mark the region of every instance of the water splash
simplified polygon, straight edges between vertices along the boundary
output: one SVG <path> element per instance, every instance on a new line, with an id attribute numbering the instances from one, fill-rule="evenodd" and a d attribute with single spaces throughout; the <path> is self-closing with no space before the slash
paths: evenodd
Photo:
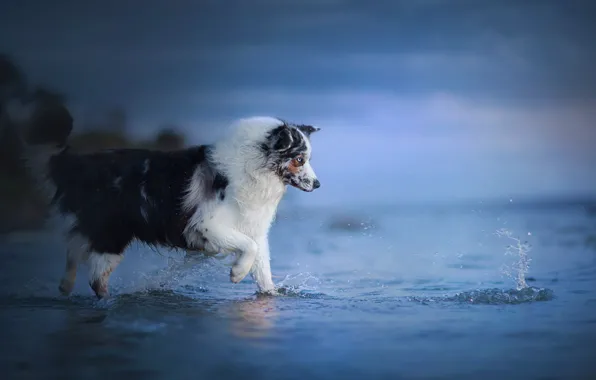
<path id="1" fill-rule="evenodd" d="M 326 294 L 318 292 L 306 290 L 295 286 L 285 285 L 277 288 L 277 292 L 278 296 L 292 297 L 301 298 L 316 299 L 329 298 Z"/>
<path id="2" fill-rule="evenodd" d="M 505 255 L 517 256 L 517 261 L 512 265 L 503 265 L 502 270 L 503 274 L 515 280 L 517 290 L 519 291 L 528 287 L 526 280 L 526 274 L 529 270 L 529 266 L 531 259 L 528 254 L 531 249 L 531 245 L 526 241 L 522 241 L 520 238 L 513 236 L 512 231 L 502 228 L 496 231 L 496 236 L 506 238 L 512 240 L 514 244 L 509 244 L 506 248 Z M 528 235 L 532 235 L 529 232 Z"/>
<path id="3" fill-rule="evenodd" d="M 317 291 L 321 284 L 321 280 L 310 272 L 302 272 L 297 274 L 291 275 L 286 275 L 278 284 L 279 287 L 284 288 L 291 288 L 309 292 Z"/>
<path id="4" fill-rule="evenodd" d="M 554 299 L 554 294 L 552 290 L 543 288 L 527 287 L 525 288 L 516 290 L 514 289 L 504 290 L 496 288 L 490 289 L 481 289 L 477 290 L 460 292 L 449 296 L 423 297 L 415 296 L 406 298 L 410 301 L 426 304 L 449 302 L 470 304 L 483 305 L 511 305 L 535 302 L 548 301 Z"/>

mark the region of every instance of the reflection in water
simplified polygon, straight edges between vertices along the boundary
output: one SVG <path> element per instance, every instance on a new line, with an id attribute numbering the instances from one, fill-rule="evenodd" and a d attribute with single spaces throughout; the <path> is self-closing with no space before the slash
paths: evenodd
<path id="1" fill-rule="evenodd" d="M 139 371 L 148 376 L 152 372 L 145 369 L 138 371 L 134 369 L 135 360 L 134 353 L 138 351 L 140 345 L 148 333 L 125 331 L 116 331 L 106 324 L 110 311 L 98 309 L 94 310 L 66 309 L 63 314 L 65 318 L 63 327 L 51 333 L 46 336 L 47 350 L 50 373 L 58 379 L 78 379 L 88 377 L 106 378 L 124 369 L 131 375 L 140 375 Z"/>
<path id="2" fill-rule="evenodd" d="M 162 362 L 142 359 L 145 351 L 159 342 L 164 334 L 174 334 L 176 350 L 180 355 L 179 348 L 189 346 L 188 336 L 198 336 L 201 345 L 205 344 L 211 347 L 210 355 L 216 355 L 213 342 L 218 341 L 221 347 L 216 348 L 229 353 L 229 349 L 223 349 L 228 344 L 233 344 L 234 340 L 225 343 L 216 338 L 222 336 L 222 327 L 233 337 L 247 341 L 254 346 L 261 343 L 263 338 L 270 337 L 278 316 L 278 298 L 269 296 L 261 296 L 238 300 L 203 300 L 189 297 L 169 291 L 153 291 L 116 296 L 108 303 L 57 302 L 53 300 L 45 301 L 53 304 L 52 312 L 59 317 L 57 327 L 37 338 L 36 351 L 42 355 L 32 361 L 22 361 L 21 374 L 44 373 L 48 378 L 67 379 L 122 377 L 144 379 L 152 378 L 158 375 L 166 375 L 163 371 L 169 366 Z M 205 358 L 197 356 L 194 363 L 206 370 L 210 363 Z M 164 352 L 173 349 L 168 343 L 163 348 Z M 159 360 L 166 360 L 161 352 Z M 196 355 L 202 355 L 203 350 L 198 350 Z"/>
<path id="3" fill-rule="evenodd" d="M 271 331 L 275 325 L 275 322 L 278 315 L 278 311 L 276 307 L 276 298 L 269 296 L 259 296 L 258 298 L 236 302 L 226 305 L 232 317 L 230 323 L 230 332 L 235 336 L 242 338 L 263 338 L 269 336 Z"/>

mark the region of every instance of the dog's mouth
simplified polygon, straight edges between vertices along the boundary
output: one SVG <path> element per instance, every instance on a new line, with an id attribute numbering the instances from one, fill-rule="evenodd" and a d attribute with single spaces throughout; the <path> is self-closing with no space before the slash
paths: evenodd
<path id="1" fill-rule="evenodd" d="M 315 189 L 311 187 L 307 188 L 293 182 L 289 184 L 296 188 L 305 192 L 311 192 Z"/>
<path id="2" fill-rule="evenodd" d="M 312 192 L 319 187 L 318 182 L 319 181 L 315 180 L 315 183 L 308 183 L 292 181 L 291 180 L 290 185 L 296 188 L 305 192 Z M 308 184 L 308 187 L 303 185 Z"/>

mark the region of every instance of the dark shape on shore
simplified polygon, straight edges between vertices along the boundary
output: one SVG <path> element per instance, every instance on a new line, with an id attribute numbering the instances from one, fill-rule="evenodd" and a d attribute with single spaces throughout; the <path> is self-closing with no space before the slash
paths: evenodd
<path id="1" fill-rule="evenodd" d="M 107 112 L 104 122 L 92 125 L 79 125 L 73 130 L 73 121 L 64 95 L 42 86 L 30 87 L 24 74 L 8 55 L 0 54 L 0 121 L 8 100 L 19 99 L 26 103 L 34 101 L 38 106 L 34 113 L 32 121 L 25 130 L 19 131 L 27 141 L 34 144 L 49 143 L 61 146 L 66 144 L 73 150 L 84 154 L 106 149 L 123 148 L 143 148 L 168 151 L 185 148 L 185 137 L 178 132 L 176 127 L 169 125 L 162 128 L 152 140 L 138 141 L 131 138 L 127 132 L 127 113 L 122 107 L 115 107 Z M 20 144 L 16 132 L 11 126 L 4 123 L 0 128 L 0 234 L 18 230 L 36 229 L 43 227 L 47 214 L 47 206 L 36 190 L 23 164 Z"/>
<path id="2" fill-rule="evenodd" d="M 66 107 L 60 104 L 42 102 L 33 114 L 33 119 L 27 131 L 26 139 L 31 144 L 50 144 L 58 146 L 62 146 L 67 143 L 67 139 L 71 132 L 73 127 L 73 119 Z"/>

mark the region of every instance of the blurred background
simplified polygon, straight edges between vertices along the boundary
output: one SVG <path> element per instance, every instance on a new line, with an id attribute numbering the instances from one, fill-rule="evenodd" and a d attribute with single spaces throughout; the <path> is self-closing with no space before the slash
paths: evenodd
<path id="1" fill-rule="evenodd" d="M 115 146 L 145 146 L 171 148 L 214 141 L 223 127 L 239 116 L 270 115 L 319 126 L 324 130 L 314 138 L 313 164 L 324 186 L 314 194 L 289 193 L 293 201 L 314 204 L 412 203 L 585 198 L 595 194 L 596 90 L 593 5 L 584 1 L 452 1 L 391 1 L 371 2 L 339 0 L 268 1 L 147 1 L 141 6 L 135 1 L 82 2 L 4 1 L 0 7 L 2 93 L 40 89 L 61 97 L 75 117 L 73 145 L 89 150 Z M 22 195 L 9 168 L 12 164 L 4 146 L 2 150 L 2 211 L 19 203 L 12 198 Z"/>
<path id="2" fill-rule="evenodd" d="M 85 153 L 107 148 L 138 147 L 167 150 L 214 142 L 237 117 L 269 115 L 322 128 L 312 136 L 312 164 L 323 186 L 312 194 L 289 189 L 271 233 L 272 267 L 280 297 L 257 297 L 251 278 L 235 285 L 229 282 L 229 268 L 216 259 L 179 258 L 173 253 L 134 244 L 110 280 L 113 298 L 105 304 L 96 302 L 82 272 L 72 297 L 58 297 L 57 285 L 64 266 L 64 241 L 43 224 L 47 211 L 19 161 L 19 146 L 9 129 L 0 127 L 0 327 L 0 341 L 9 342 L 10 352 L 0 355 L 0 372 L 11 378 L 246 378 L 273 379 L 383 378 L 488 379 L 595 379 L 596 267 L 596 44 L 596 2 L 575 0 L 406 0 L 384 1 L 330 0 L 213 0 L 137 1 L 5 0 L 0 3 L 0 111 L 13 96 L 66 105 L 74 117 L 71 148 Z"/>

